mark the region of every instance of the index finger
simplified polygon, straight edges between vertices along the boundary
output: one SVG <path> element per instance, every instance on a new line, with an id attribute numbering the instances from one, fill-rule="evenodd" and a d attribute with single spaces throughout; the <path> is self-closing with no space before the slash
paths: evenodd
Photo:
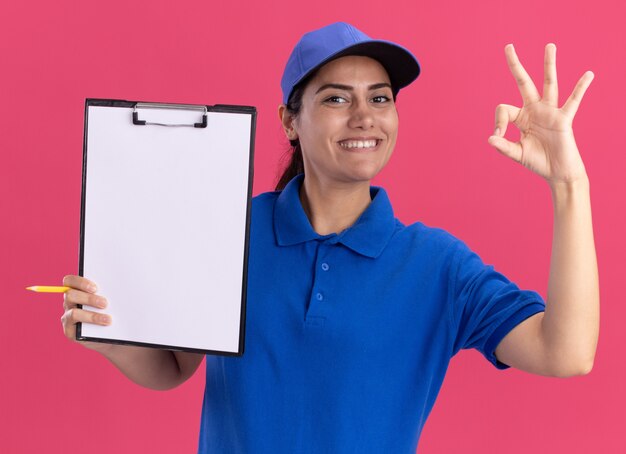
<path id="1" fill-rule="evenodd" d="M 507 44 L 505 47 L 505 54 L 507 59 L 507 63 L 518 85 L 524 104 L 530 104 L 541 100 L 539 93 L 532 80 L 520 62 L 514 48 L 513 44 Z"/>
<path id="2" fill-rule="evenodd" d="M 94 282 L 87 279 L 81 276 L 71 275 L 66 275 L 63 280 L 63 285 L 70 287 L 90 293 L 94 293 L 98 290 L 97 286 Z"/>

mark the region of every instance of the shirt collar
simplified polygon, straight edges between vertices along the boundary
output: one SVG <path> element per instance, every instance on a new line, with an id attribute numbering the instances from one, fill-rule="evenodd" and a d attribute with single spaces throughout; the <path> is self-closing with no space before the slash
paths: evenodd
<path id="1" fill-rule="evenodd" d="M 326 240 L 336 243 L 341 243 L 356 252 L 367 257 L 375 258 L 380 255 L 388 243 L 395 229 L 396 224 L 393 211 L 388 197 L 384 188 L 374 187 L 370 188 L 372 201 L 363 213 L 352 226 L 338 234 L 320 235 L 314 231 L 305 213 L 300 201 L 299 192 L 305 175 L 298 175 L 287 184 L 276 200 L 274 212 L 274 228 L 278 246 L 289 246 L 312 240 Z"/>

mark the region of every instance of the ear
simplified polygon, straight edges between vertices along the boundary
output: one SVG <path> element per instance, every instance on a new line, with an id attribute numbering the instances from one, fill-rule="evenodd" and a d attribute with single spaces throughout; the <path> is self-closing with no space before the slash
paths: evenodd
<path id="1" fill-rule="evenodd" d="M 294 127 L 294 121 L 295 119 L 292 114 L 290 114 L 285 104 L 281 104 L 278 109 L 278 114 L 284 131 L 286 135 L 289 140 L 294 140 L 298 138 L 297 132 Z"/>

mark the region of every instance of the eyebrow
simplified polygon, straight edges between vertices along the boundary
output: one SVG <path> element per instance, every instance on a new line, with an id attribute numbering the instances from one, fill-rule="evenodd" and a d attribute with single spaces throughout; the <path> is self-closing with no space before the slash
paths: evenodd
<path id="1" fill-rule="evenodd" d="M 317 90 L 315 94 L 327 89 L 336 89 L 349 91 L 353 91 L 354 87 L 348 85 L 332 83 L 322 85 L 318 90 Z M 368 87 L 368 90 L 374 90 L 387 87 L 393 89 L 389 83 L 376 83 Z"/>

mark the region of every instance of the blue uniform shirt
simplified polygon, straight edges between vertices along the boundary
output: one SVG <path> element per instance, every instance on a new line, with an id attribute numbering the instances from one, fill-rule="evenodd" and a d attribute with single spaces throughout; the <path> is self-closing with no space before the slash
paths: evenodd
<path id="1" fill-rule="evenodd" d="M 524 291 L 481 261 L 465 244 L 441 229 L 430 228 L 418 223 L 406 227 L 395 218 L 388 198 L 383 188 L 371 188 L 372 202 L 354 225 L 339 234 L 319 235 L 313 230 L 298 198 L 303 176 L 298 176 L 281 192 L 266 193 L 253 198 L 250 244 L 245 352 L 242 357 L 206 356 L 206 389 L 203 403 L 199 453 L 414 453 L 421 430 L 438 394 L 451 357 L 463 348 L 476 348 L 499 369 L 509 367 L 497 361 L 494 351 L 501 339 L 517 324 L 546 307 L 536 292 Z"/>

